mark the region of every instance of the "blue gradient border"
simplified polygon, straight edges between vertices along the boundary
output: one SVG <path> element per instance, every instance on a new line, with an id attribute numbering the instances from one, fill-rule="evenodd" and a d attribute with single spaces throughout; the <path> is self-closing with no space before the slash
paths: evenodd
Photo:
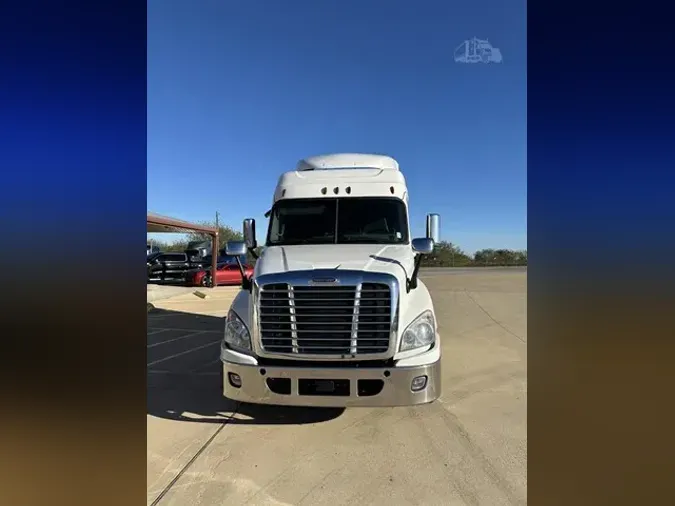
<path id="1" fill-rule="evenodd" d="M 654 2 L 625 3 L 528 2 L 528 486 L 528 499 L 538 505 L 663 503 L 672 480 L 666 473 L 671 456 L 663 442 L 673 419 L 664 403 L 673 393 L 663 380 L 671 373 L 674 353 L 672 314 L 675 271 L 671 256 L 675 242 L 675 131 L 672 118 L 675 107 L 672 65 L 664 61 L 662 47 L 669 55 L 673 46 L 672 21 L 663 6 Z"/>
<path id="2" fill-rule="evenodd" d="M 145 273 L 141 258 L 145 231 L 142 220 L 146 212 L 146 2 L 124 0 L 109 2 L 23 0 L 3 3 L 0 24 L 0 219 L 3 226 L 0 263 L 3 267 L 0 294 L 3 348 L 1 373 L 5 389 L 2 433 L 12 441 L 23 441 L 24 462 L 39 462 L 43 465 L 14 466 L 4 483 L 27 503 L 81 504 L 94 502 L 102 504 L 135 504 L 146 500 L 146 476 Z"/>
<path id="3" fill-rule="evenodd" d="M 645 13 L 660 11 L 646 3 L 604 6 L 579 3 L 529 3 L 528 44 L 528 246 L 531 275 L 558 274 L 578 279 L 580 270 L 586 275 L 596 270 L 610 273 L 619 268 L 643 270 L 655 263 L 665 266 L 673 263 L 665 257 L 654 258 L 655 248 L 675 245 L 675 129 L 672 117 L 675 101 L 671 71 L 659 53 L 646 48 L 673 48 L 672 28 L 659 29 Z"/>
<path id="4" fill-rule="evenodd" d="M 28 240 L 28 233 L 38 227 L 47 237 L 40 239 L 42 252 L 48 249 L 84 249 L 91 253 L 78 256 L 78 262 L 61 258 L 73 267 L 94 251 L 111 250 L 120 261 L 112 278 L 122 276 L 130 279 L 139 272 L 134 244 L 144 240 L 142 222 L 146 199 L 146 3 L 125 0 L 105 3 L 77 1 L 53 2 L 12 2 L 3 8 L 2 37 L 8 50 L 2 57 L 2 112 L 0 119 L 3 147 L 0 153 L 0 164 L 3 168 L 2 200 L 5 230 L 15 240 Z"/>

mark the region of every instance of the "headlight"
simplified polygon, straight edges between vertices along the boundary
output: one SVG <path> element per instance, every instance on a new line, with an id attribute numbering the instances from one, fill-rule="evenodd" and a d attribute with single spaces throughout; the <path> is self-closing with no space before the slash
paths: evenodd
<path id="1" fill-rule="evenodd" d="M 406 351 L 431 345 L 435 342 L 435 322 L 433 313 L 430 311 L 425 311 L 410 324 L 404 332 L 402 337 L 399 351 Z"/>
<path id="2" fill-rule="evenodd" d="M 246 351 L 251 351 L 251 345 L 250 334 L 246 326 L 236 314 L 234 311 L 230 310 L 226 319 L 224 337 L 223 342 L 227 344 L 231 349 Z"/>

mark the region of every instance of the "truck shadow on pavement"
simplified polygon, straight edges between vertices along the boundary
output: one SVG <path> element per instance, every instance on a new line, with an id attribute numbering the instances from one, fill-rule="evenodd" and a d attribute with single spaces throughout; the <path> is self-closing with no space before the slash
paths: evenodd
<path id="1" fill-rule="evenodd" d="M 154 417 L 170 420 L 203 423 L 222 423 L 248 425 L 291 424 L 305 424 L 325 422 L 337 418 L 344 412 L 344 408 L 315 408 L 251 405 L 237 402 L 223 397 L 220 376 L 220 362 L 219 355 L 224 323 L 223 317 L 154 308 L 147 313 L 147 413 Z"/>

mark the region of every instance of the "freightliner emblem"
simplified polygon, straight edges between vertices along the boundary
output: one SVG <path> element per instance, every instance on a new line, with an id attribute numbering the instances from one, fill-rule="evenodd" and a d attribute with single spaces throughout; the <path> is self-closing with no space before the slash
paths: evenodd
<path id="1" fill-rule="evenodd" d="M 339 280 L 335 278 L 315 278 L 311 279 L 310 284 L 314 285 L 323 284 L 335 284 L 339 283 Z"/>

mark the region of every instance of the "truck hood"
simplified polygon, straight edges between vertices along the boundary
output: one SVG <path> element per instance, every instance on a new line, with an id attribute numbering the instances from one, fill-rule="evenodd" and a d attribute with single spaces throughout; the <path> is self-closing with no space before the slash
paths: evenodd
<path id="1" fill-rule="evenodd" d="M 265 248 L 256 264 L 255 271 L 255 276 L 289 271 L 323 269 L 352 270 L 385 273 L 393 275 L 398 279 L 401 286 L 405 286 L 405 281 L 412 273 L 414 266 L 414 256 L 410 245 L 393 245 L 351 244 L 349 245 L 310 245 L 276 246 Z"/>

